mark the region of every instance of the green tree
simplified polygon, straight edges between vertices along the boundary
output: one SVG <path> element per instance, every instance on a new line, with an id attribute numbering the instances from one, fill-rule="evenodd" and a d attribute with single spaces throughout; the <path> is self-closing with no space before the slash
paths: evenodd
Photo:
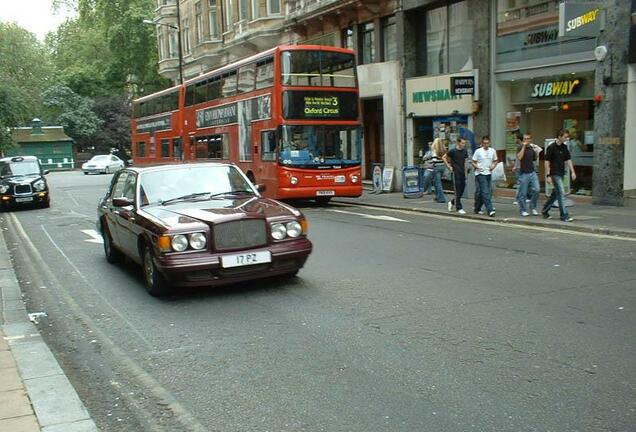
<path id="1" fill-rule="evenodd" d="M 92 99 L 78 95 L 73 90 L 66 86 L 60 85 L 55 85 L 43 92 L 43 104 L 47 109 L 45 120 L 49 123 L 62 125 L 66 133 L 75 140 L 79 150 L 83 149 L 92 145 L 92 136 L 102 127 L 104 122 L 93 112 L 94 104 Z"/>
<path id="2" fill-rule="evenodd" d="M 33 34 L 14 23 L 8 23 L 0 22 L 0 151 L 11 145 L 10 135 L 8 129 L 19 126 L 27 125 L 32 118 L 41 116 L 41 110 L 42 102 L 41 93 L 43 89 L 50 86 L 57 81 L 54 68 L 51 61 L 49 53 Z"/>

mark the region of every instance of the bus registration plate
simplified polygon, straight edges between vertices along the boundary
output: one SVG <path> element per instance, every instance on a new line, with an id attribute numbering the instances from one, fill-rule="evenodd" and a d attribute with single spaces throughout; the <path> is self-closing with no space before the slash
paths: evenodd
<path id="1" fill-rule="evenodd" d="M 271 255 L 270 251 L 262 251 L 249 253 L 227 255 L 221 256 L 221 263 L 222 267 L 226 268 L 259 264 L 271 262 Z"/>
<path id="2" fill-rule="evenodd" d="M 320 190 L 316 191 L 316 196 L 335 196 L 335 191 L 333 190 Z"/>

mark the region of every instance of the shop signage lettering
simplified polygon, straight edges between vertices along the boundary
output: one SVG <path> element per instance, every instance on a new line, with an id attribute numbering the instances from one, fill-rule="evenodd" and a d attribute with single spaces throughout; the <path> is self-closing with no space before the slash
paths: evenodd
<path id="1" fill-rule="evenodd" d="M 473 95 L 475 91 L 475 77 L 451 77 L 451 95 Z"/>
<path id="2" fill-rule="evenodd" d="M 555 96 L 570 95 L 574 93 L 580 86 L 582 80 L 576 79 L 574 80 L 558 81 L 536 84 L 534 86 L 530 97 L 538 98 Z"/>
<path id="3" fill-rule="evenodd" d="M 460 96 L 452 95 L 450 89 L 439 89 L 435 90 L 417 92 L 413 92 L 412 97 L 413 103 L 419 103 L 434 102 L 451 100 L 455 100 L 460 98 Z"/>
<path id="4" fill-rule="evenodd" d="M 529 46 L 541 44 L 556 41 L 558 37 L 558 29 L 554 29 L 552 30 L 546 30 L 530 33 L 527 37 L 524 43 L 525 46 Z"/>
<path id="5" fill-rule="evenodd" d="M 219 107 L 209 108 L 196 111 L 196 125 L 198 128 L 222 125 L 236 123 L 237 121 L 237 104 L 233 103 Z"/>
<path id="6" fill-rule="evenodd" d="M 335 117 L 340 116 L 339 101 L 337 96 L 304 96 L 304 115 L 311 117 Z"/>
<path id="7" fill-rule="evenodd" d="M 602 6 L 599 2 L 587 3 L 563 2 L 559 4 L 559 37 L 592 37 L 597 36 L 602 28 Z"/>
<path id="8" fill-rule="evenodd" d="M 571 31 L 582 26 L 595 22 L 597 20 L 600 9 L 596 8 L 582 15 L 568 21 L 566 28 L 566 34 Z"/>

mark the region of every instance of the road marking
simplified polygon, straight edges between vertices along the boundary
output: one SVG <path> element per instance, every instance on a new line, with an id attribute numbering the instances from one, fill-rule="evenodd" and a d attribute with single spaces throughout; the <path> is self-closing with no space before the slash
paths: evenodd
<path id="1" fill-rule="evenodd" d="M 390 212 L 414 215 L 420 215 L 425 217 L 449 221 L 461 223 L 469 223 L 510 228 L 520 228 L 530 230 L 548 232 L 554 232 L 562 234 L 623 241 L 636 242 L 636 238 L 630 237 L 622 237 L 618 235 L 613 235 L 570 230 L 561 229 L 556 227 L 535 226 L 511 222 L 500 222 L 496 220 L 484 220 L 472 218 L 465 218 L 458 216 L 451 217 L 439 214 L 422 212 L 416 209 L 412 210 L 408 209 L 396 209 L 379 206 L 379 207 L 363 205 L 352 203 L 340 204 L 336 204 L 348 207 L 369 208 Z M 332 212 L 337 210 L 329 209 Z"/>
<path id="2" fill-rule="evenodd" d="M 85 230 L 79 230 L 82 232 L 92 238 L 84 240 L 86 242 L 101 244 L 103 244 L 103 239 L 102 237 L 96 230 L 92 229 L 89 229 Z"/>
<path id="3" fill-rule="evenodd" d="M 341 210 L 331 209 L 326 210 L 328 211 L 340 213 L 354 215 L 370 219 L 389 221 L 410 223 L 410 221 L 389 216 L 383 215 L 372 215 Z"/>

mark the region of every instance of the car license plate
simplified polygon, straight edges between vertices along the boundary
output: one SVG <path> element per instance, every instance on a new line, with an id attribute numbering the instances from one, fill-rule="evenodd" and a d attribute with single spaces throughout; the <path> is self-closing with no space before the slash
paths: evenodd
<path id="1" fill-rule="evenodd" d="M 270 251 L 262 251 L 249 253 L 227 255 L 221 256 L 221 263 L 222 267 L 226 268 L 259 264 L 271 262 L 271 255 Z"/>
<path id="2" fill-rule="evenodd" d="M 318 190 L 320 191 L 316 191 L 316 196 L 335 196 L 335 191 L 333 190 Z"/>
<path id="3" fill-rule="evenodd" d="M 17 202 L 29 202 L 33 201 L 33 197 L 21 197 L 14 200 Z"/>

